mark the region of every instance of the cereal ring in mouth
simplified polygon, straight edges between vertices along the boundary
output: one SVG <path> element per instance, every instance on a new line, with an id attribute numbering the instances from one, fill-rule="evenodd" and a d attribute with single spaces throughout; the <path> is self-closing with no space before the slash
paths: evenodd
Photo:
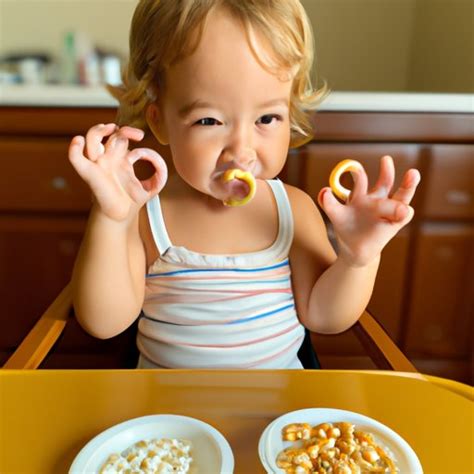
<path id="1" fill-rule="evenodd" d="M 363 169 L 362 165 L 357 160 L 347 159 L 340 162 L 335 166 L 330 175 L 329 184 L 334 194 L 342 200 L 345 201 L 347 200 L 350 194 L 350 190 L 341 185 L 340 180 L 341 177 L 345 172 L 356 171 Z"/>
<path id="2" fill-rule="evenodd" d="M 249 189 L 247 195 L 242 198 L 234 198 L 232 197 L 224 201 L 225 206 L 239 206 L 247 204 L 254 196 L 256 191 L 256 182 L 254 176 L 248 171 L 244 171 L 237 168 L 226 170 L 222 176 L 223 183 L 231 182 L 234 178 L 240 180 L 247 184 Z"/>

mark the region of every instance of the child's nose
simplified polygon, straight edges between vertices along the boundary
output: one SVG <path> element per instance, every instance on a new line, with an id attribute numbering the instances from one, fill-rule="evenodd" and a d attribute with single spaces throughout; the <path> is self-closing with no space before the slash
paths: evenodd
<path id="1" fill-rule="evenodd" d="M 224 162 L 227 164 L 231 162 L 235 164 L 235 166 L 246 170 L 251 170 L 256 160 L 257 155 L 250 136 L 242 130 L 236 131 L 230 139 L 227 145 L 223 151 Z"/>
<path id="2" fill-rule="evenodd" d="M 245 170 L 251 170 L 256 160 L 256 155 L 253 149 L 247 148 L 249 149 L 227 150 L 224 154 L 224 160 L 226 164 L 232 163 L 232 167 L 236 167 Z"/>

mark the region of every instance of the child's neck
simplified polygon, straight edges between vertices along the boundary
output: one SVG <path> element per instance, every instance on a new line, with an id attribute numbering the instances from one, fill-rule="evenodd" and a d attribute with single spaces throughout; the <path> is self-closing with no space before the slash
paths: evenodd
<path id="1" fill-rule="evenodd" d="M 185 203 L 201 206 L 212 212 L 225 212 L 229 210 L 229 207 L 225 206 L 223 202 L 197 190 L 184 181 L 179 175 L 179 174 L 175 172 L 169 177 L 168 182 L 163 190 L 162 195 L 165 200 L 168 196 L 175 201 L 181 201 Z"/>
<path id="2" fill-rule="evenodd" d="M 277 237 L 279 225 L 277 205 L 270 187 L 261 181 L 255 196 L 250 203 L 244 206 L 231 207 L 225 206 L 222 202 L 192 188 L 178 176 L 173 174 L 160 195 L 163 216 L 170 240 L 174 246 L 183 247 L 199 253 L 220 255 L 229 254 L 238 254 L 258 251 L 269 248 Z"/>

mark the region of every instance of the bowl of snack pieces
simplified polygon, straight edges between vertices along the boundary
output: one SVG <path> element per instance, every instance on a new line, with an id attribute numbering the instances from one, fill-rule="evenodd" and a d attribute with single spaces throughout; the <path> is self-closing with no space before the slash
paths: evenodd
<path id="1" fill-rule="evenodd" d="M 69 471 L 70 474 L 119 474 L 131 472 L 136 473 L 168 473 L 191 474 L 203 473 L 216 474 L 232 474 L 234 467 L 234 459 L 232 451 L 224 436 L 212 426 L 200 420 L 185 416 L 164 414 L 146 416 L 129 420 L 111 427 L 99 434 L 86 444 L 73 461 Z"/>
<path id="2" fill-rule="evenodd" d="M 398 473 L 423 474 L 422 466 L 414 451 L 404 439 L 385 425 L 369 417 L 350 411 L 325 408 L 295 410 L 281 416 L 269 424 L 261 435 L 259 443 L 259 454 L 262 464 L 267 472 L 273 474 L 296 474 L 329 473 L 333 474 Z"/>

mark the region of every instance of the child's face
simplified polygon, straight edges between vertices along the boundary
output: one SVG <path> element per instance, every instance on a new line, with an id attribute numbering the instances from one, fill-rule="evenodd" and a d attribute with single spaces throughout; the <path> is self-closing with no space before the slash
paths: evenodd
<path id="1" fill-rule="evenodd" d="M 223 10 L 215 10 L 210 13 L 198 49 L 191 55 L 170 68 L 166 73 L 164 94 L 160 95 L 157 125 L 165 139 L 169 142 L 176 170 L 184 181 L 197 190 L 220 200 L 228 198 L 230 193 L 246 192 L 235 188 L 236 183 L 224 185 L 219 178 L 226 169 L 235 168 L 251 171 L 255 177 L 263 179 L 274 178 L 281 170 L 286 159 L 290 138 L 289 107 L 292 79 L 282 80 L 262 67 L 252 53 L 242 26 Z M 260 45 L 265 55 L 266 50 Z"/>

